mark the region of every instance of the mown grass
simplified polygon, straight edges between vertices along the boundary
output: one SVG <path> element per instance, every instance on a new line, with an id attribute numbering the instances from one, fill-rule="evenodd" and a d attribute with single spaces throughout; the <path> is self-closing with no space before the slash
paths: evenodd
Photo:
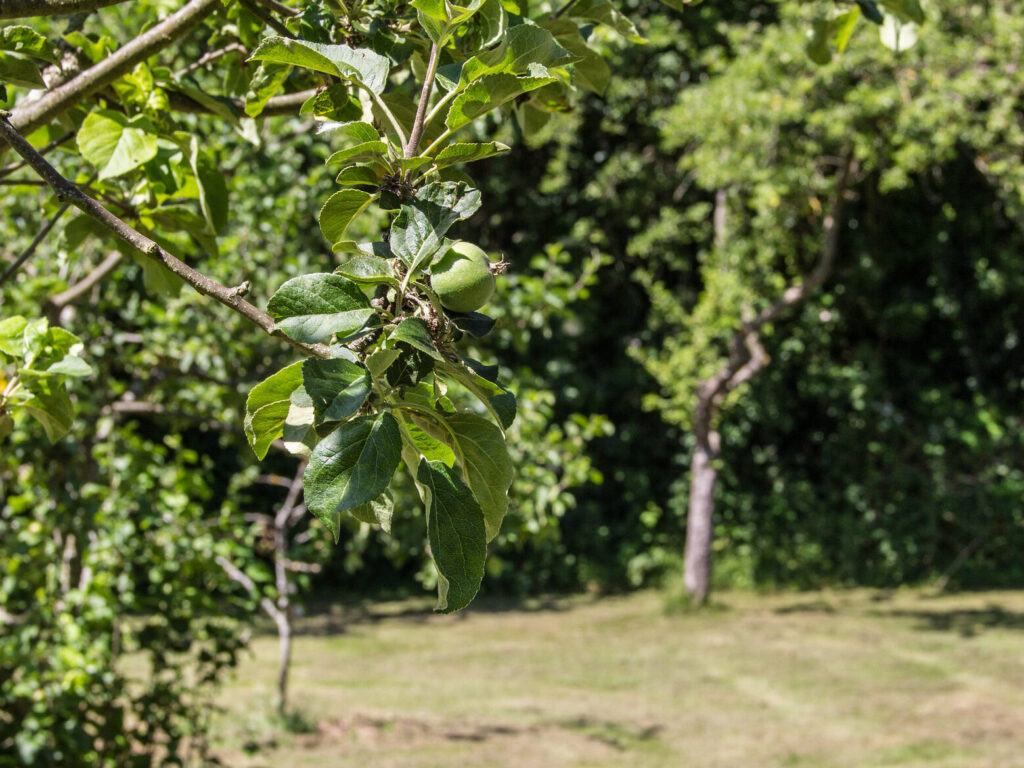
<path id="1" fill-rule="evenodd" d="M 719 611 L 665 614 L 661 597 L 653 592 L 613 598 L 577 598 L 514 606 L 482 603 L 455 617 L 433 616 L 424 603 L 390 603 L 359 611 L 340 607 L 303 619 L 296 643 L 292 685 L 292 717 L 307 733 L 292 733 L 271 715 L 277 638 L 263 635 L 221 698 L 215 740 L 226 763 L 239 766 L 372 766 L 384 768 L 481 767 L 643 766 L 673 768 L 846 768 L 861 767 L 1024 768 L 1024 591 L 933 597 L 912 590 L 888 594 L 854 591 L 766 596 L 732 593 L 718 596 Z"/>

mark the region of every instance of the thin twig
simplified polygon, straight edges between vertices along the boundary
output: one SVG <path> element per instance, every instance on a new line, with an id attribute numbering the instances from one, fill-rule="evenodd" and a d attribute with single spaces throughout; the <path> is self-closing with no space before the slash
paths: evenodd
<path id="1" fill-rule="evenodd" d="M 123 254 L 115 251 L 109 255 L 87 275 L 81 280 L 60 293 L 53 296 L 48 302 L 52 307 L 59 309 L 73 302 L 86 293 L 116 267 L 123 258 Z"/>
<path id="2" fill-rule="evenodd" d="M 69 131 L 37 151 L 44 156 L 57 147 L 72 139 L 76 135 L 74 131 Z M 0 169 L 0 178 L 3 178 L 25 166 L 26 162 L 21 160 Z"/>
<path id="3" fill-rule="evenodd" d="M 415 156 L 423 131 L 427 107 L 431 94 L 439 60 L 439 46 L 434 42 L 430 50 L 426 72 L 418 106 L 413 125 L 404 149 L 404 157 L 408 159 Z"/>
<path id="4" fill-rule="evenodd" d="M 564 15 L 566 13 L 575 5 L 578 0 L 568 0 L 563 6 L 553 13 L 552 13 L 550 17 L 552 20 L 557 19 Z"/>
<path id="5" fill-rule="evenodd" d="M 239 291 L 220 284 L 179 260 L 156 243 L 127 224 L 64 177 L 39 154 L 12 125 L 8 118 L 8 113 L 0 111 L 0 135 L 24 158 L 37 174 L 47 182 L 61 202 L 69 202 L 101 224 L 141 254 L 161 264 L 194 288 L 198 292 L 212 298 L 236 312 L 271 335 L 281 338 L 306 355 L 324 358 L 330 357 L 329 348 L 323 344 L 306 344 L 293 340 L 275 326 L 273 318 L 244 299 Z"/>
<path id="6" fill-rule="evenodd" d="M 261 8 L 248 0 L 240 0 L 240 4 L 248 11 L 259 19 L 265 24 L 273 29 L 279 34 L 287 38 L 294 38 L 295 36 L 285 25 L 276 19 L 263 8 Z"/>
<path id="7" fill-rule="evenodd" d="M 7 282 L 24 264 L 34 253 L 39 244 L 42 242 L 71 204 L 70 202 L 65 202 L 58 210 L 44 225 L 30 244 L 0 276 L 0 286 Z"/>
<path id="8" fill-rule="evenodd" d="M 277 0 L 255 0 L 261 5 L 281 15 L 292 17 L 301 15 L 301 13 L 298 9 L 292 8 Z"/>
<path id="9" fill-rule="evenodd" d="M 258 118 L 289 115 L 295 115 L 304 102 L 316 94 L 320 90 L 315 88 L 298 92 L 272 97 L 267 103 Z M 169 90 L 167 93 L 170 110 L 191 114 L 214 114 L 210 108 L 177 91 Z M 226 101 L 237 114 L 244 115 L 245 103 L 243 99 L 233 98 Z"/>
<path id="10" fill-rule="evenodd" d="M 174 79 L 180 79 L 189 75 L 213 61 L 231 53 L 236 52 L 246 53 L 246 48 L 240 43 L 234 42 L 219 49 L 205 53 L 198 59 L 182 69 L 174 73 Z"/>

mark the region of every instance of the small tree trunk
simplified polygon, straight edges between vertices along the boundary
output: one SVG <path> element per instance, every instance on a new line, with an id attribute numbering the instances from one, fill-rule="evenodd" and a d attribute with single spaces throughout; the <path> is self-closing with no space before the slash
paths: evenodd
<path id="1" fill-rule="evenodd" d="M 285 715 L 287 708 L 287 696 L 292 644 L 292 633 L 290 619 L 290 605 L 279 609 L 275 618 L 279 639 L 279 665 L 277 681 L 277 699 L 276 703 L 278 714 Z"/>
<path id="2" fill-rule="evenodd" d="M 714 522 L 714 495 L 718 472 L 713 465 L 714 453 L 712 443 L 717 441 L 717 433 L 711 432 L 706 440 L 699 439 L 691 463 L 691 474 L 686 538 L 684 554 L 684 585 L 696 605 L 703 605 L 709 597 L 712 568 L 712 553 Z"/>

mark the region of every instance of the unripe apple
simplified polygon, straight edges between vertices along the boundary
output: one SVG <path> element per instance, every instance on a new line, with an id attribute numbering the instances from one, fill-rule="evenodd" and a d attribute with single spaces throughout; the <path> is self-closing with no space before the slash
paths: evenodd
<path id="1" fill-rule="evenodd" d="M 431 285 L 440 299 L 443 307 L 456 312 L 472 312 L 485 305 L 494 293 L 495 282 L 487 255 L 483 250 L 471 243 L 460 241 L 453 244 L 449 250 L 430 267 Z"/>

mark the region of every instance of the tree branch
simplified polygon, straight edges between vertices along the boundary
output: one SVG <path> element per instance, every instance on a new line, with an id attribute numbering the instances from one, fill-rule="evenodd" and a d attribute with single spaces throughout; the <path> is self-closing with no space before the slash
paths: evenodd
<path id="1" fill-rule="evenodd" d="M 410 158 L 415 156 L 424 128 L 424 121 L 439 61 L 439 47 L 435 42 L 431 47 L 425 76 L 415 118 L 404 151 L 404 158 Z"/>
<path id="2" fill-rule="evenodd" d="M 279 34 L 287 38 L 295 38 L 294 34 L 282 23 L 275 18 L 263 8 L 259 7 L 254 3 L 247 0 L 239 0 L 240 4 L 248 11 L 259 19 L 265 24 L 270 27 Z"/>
<path id="3" fill-rule="evenodd" d="M 259 592 L 255 583 L 242 571 L 224 557 L 219 555 L 215 557 L 215 561 L 224 571 L 230 579 L 243 586 L 251 594 L 258 596 Z M 258 600 L 260 605 L 277 624 L 281 621 L 285 616 L 268 597 L 262 597 Z"/>
<path id="4" fill-rule="evenodd" d="M 6 19 L 61 15 L 68 15 L 85 12 L 91 12 L 105 7 L 122 3 L 127 0 L 0 0 L 0 19 Z"/>
<path id="5" fill-rule="evenodd" d="M 206 17 L 222 5 L 221 0 L 191 0 L 184 7 L 147 31 L 126 44 L 111 55 L 68 81 L 44 94 L 41 98 L 13 109 L 10 116 L 10 123 L 20 132 L 29 133 L 86 99 L 132 69 L 135 65 L 168 46 L 196 26 Z"/>
<path id="6" fill-rule="evenodd" d="M 201 68 L 212 61 L 234 52 L 247 53 L 246 49 L 241 43 L 235 42 L 213 51 L 209 51 L 193 62 L 182 69 L 174 73 L 174 78 L 177 79 L 184 77 Z"/>
<path id="7" fill-rule="evenodd" d="M 44 156 L 57 147 L 75 137 L 75 131 L 69 131 L 53 141 L 37 151 Z M 3 178 L 25 166 L 26 162 L 22 160 L 0 169 L 0 178 Z"/>
<path id="8" fill-rule="evenodd" d="M 115 268 L 123 258 L 123 254 L 119 252 L 113 252 L 81 280 L 63 291 L 51 297 L 48 302 L 54 309 L 60 309 L 76 300 L 87 292 Z"/>
<path id="9" fill-rule="evenodd" d="M 4 272 L 0 277 L 0 286 L 7 282 L 22 266 L 34 253 L 37 247 L 52 229 L 60 218 L 70 206 L 70 202 L 65 202 L 58 210 L 45 224 L 30 244 L 12 263 Z"/>
<path id="10" fill-rule="evenodd" d="M 161 264 L 194 288 L 198 292 L 212 298 L 236 312 L 269 334 L 283 339 L 305 355 L 326 358 L 330 356 L 328 346 L 321 344 L 304 344 L 292 339 L 275 327 L 273 318 L 245 300 L 238 290 L 226 287 L 207 277 L 181 261 L 119 218 L 64 177 L 37 152 L 12 125 L 5 112 L 0 111 L 0 134 L 43 180 L 47 182 L 61 202 L 69 202 L 105 227 L 141 254 Z"/>
<path id="11" fill-rule="evenodd" d="M 805 280 L 798 284 L 787 287 L 778 299 L 752 318 L 745 321 L 729 340 L 729 358 L 717 374 L 698 383 L 698 399 L 694 417 L 694 427 L 697 438 L 712 455 L 717 453 L 717 434 L 711 427 L 714 414 L 726 395 L 754 377 L 770 360 L 760 341 L 760 331 L 763 326 L 806 298 L 819 288 L 831 274 L 838 254 L 840 225 L 845 196 L 854 165 L 852 153 L 848 152 L 844 159 L 823 225 L 823 245 L 819 261 Z M 724 190 L 718 190 L 713 217 L 715 247 L 722 248 L 726 240 L 726 194 Z"/>
<path id="12" fill-rule="evenodd" d="M 269 100 L 258 117 L 268 117 L 290 115 L 296 114 L 303 103 L 319 91 L 315 88 L 297 92 L 273 97 Z M 214 114 L 208 107 L 179 92 L 168 89 L 167 93 L 170 110 L 192 114 Z M 243 99 L 233 98 L 229 100 L 232 107 L 241 115 L 245 115 L 245 103 Z"/>

